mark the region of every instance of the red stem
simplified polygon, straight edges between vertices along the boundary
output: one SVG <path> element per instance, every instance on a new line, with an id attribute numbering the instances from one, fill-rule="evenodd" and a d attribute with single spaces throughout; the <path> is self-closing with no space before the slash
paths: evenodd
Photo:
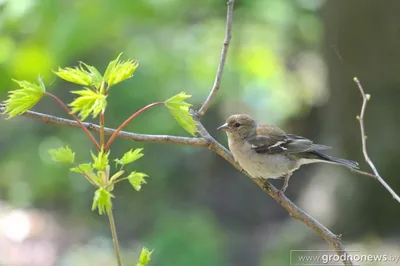
<path id="1" fill-rule="evenodd" d="M 146 110 L 157 105 L 164 104 L 164 102 L 154 102 L 144 107 L 133 114 L 120 125 L 110 137 L 104 149 L 104 151 L 107 151 L 110 147 L 112 143 L 117 136 L 120 131 L 126 126 L 135 118 L 140 114 Z"/>
<path id="2" fill-rule="evenodd" d="M 77 122 L 80 127 L 84 132 L 91 140 L 98 150 L 100 150 L 100 147 L 98 143 L 91 133 L 88 130 L 82 123 L 78 117 L 74 115 L 68 107 L 68 106 L 63 103 L 58 97 L 51 93 L 47 92 L 44 93 L 44 94 L 53 98 L 69 115 Z"/>

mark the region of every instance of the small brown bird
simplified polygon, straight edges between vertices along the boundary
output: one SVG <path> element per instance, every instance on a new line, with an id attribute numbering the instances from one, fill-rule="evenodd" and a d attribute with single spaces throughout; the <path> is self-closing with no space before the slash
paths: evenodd
<path id="1" fill-rule="evenodd" d="M 244 114 L 237 114 L 229 117 L 223 125 L 217 129 L 227 132 L 229 148 L 235 159 L 248 174 L 255 178 L 259 178 L 266 179 L 270 178 L 274 179 L 284 177 L 284 183 L 280 193 L 283 194 L 287 187 L 291 174 L 301 166 L 307 164 L 320 162 L 340 165 L 354 169 L 358 168 L 358 163 L 348 160 L 333 157 L 319 152 L 332 148 L 324 145 L 314 144 L 311 140 L 292 134 L 287 134 L 282 130 L 275 126 L 258 123 L 249 116 Z"/>

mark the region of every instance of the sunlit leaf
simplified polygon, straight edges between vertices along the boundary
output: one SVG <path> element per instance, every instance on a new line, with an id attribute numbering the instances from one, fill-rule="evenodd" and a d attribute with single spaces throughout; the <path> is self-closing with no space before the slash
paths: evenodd
<path id="1" fill-rule="evenodd" d="M 110 62 L 108 65 L 106 70 L 104 74 L 104 79 L 107 83 L 108 79 L 109 81 L 110 75 L 112 71 L 115 67 L 119 61 L 121 56 L 122 56 L 122 53 L 120 53 L 115 60 L 111 61 Z"/>
<path id="2" fill-rule="evenodd" d="M 71 68 L 67 67 L 65 68 L 61 68 L 59 67 L 57 71 L 54 71 L 55 74 L 61 78 L 72 83 L 88 86 L 92 85 L 91 84 L 91 81 L 90 74 L 81 67 Z"/>
<path id="3" fill-rule="evenodd" d="M 170 104 L 180 104 L 178 105 L 184 104 L 188 106 L 191 106 L 191 104 L 185 102 L 185 100 L 191 97 L 193 97 L 192 96 L 185 93 L 186 92 L 182 92 L 176 95 L 175 95 L 167 100 L 165 101 L 168 102 Z"/>
<path id="4" fill-rule="evenodd" d="M 138 66 L 140 64 L 136 61 L 130 60 L 130 59 L 126 61 L 120 61 L 120 60 L 122 54 L 121 52 L 116 59 L 110 62 L 105 72 L 104 77 L 104 81 L 110 86 L 112 86 L 125 80 L 131 77 Z"/>
<path id="5" fill-rule="evenodd" d="M 153 251 L 148 250 L 147 248 L 143 247 L 139 258 L 139 262 L 135 265 L 138 266 L 145 266 L 150 262 Z"/>
<path id="6" fill-rule="evenodd" d="M 98 154 L 97 156 L 92 153 L 94 152 L 91 152 L 91 155 L 93 159 L 93 167 L 98 170 L 101 171 L 105 169 L 108 164 L 109 160 L 108 158 L 109 156 L 110 151 L 109 150 L 106 154 L 102 149 Z"/>
<path id="7" fill-rule="evenodd" d="M 145 155 L 140 151 L 144 150 L 142 148 L 138 148 L 133 151 L 132 149 L 124 154 L 122 158 L 120 159 L 115 159 L 116 164 L 125 165 L 133 162 L 139 159 Z"/>
<path id="8" fill-rule="evenodd" d="M 92 205 L 92 211 L 98 209 L 99 214 L 101 215 L 111 210 L 112 206 L 112 198 L 114 198 L 114 196 L 109 192 L 103 188 L 100 188 L 95 191 L 95 192 Z"/>
<path id="9" fill-rule="evenodd" d="M 99 181 L 100 181 L 98 177 L 93 171 L 94 168 L 93 167 L 91 163 L 83 163 L 76 166 L 77 167 L 70 168 L 70 171 L 73 172 L 79 173 L 81 174 L 91 181 L 91 183 L 93 183 L 97 185 L 99 185 Z"/>
<path id="10" fill-rule="evenodd" d="M 8 119 L 17 115 L 23 114 L 39 102 L 39 101 L 43 96 L 45 91 L 45 87 L 40 77 L 39 78 L 39 84 L 35 84 L 27 81 L 22 81 L 14 80 L 20 87 L 20 89 L 9 91 L 9 95 L 8 99 L 4 102 L 6 106 L 4 113 L 9 115 Z"/>
<path id="11" fill-rule="evenodd" d="M 57 149 L 48 150 L 53 160 L 57 162 L 66 163 L 74 163 L 75 155 L 75 153 L 67 146 L 65 147 L 61 147 Z"/>
<path id="12" fill-rule="evenodd" d="M 100 72 L 93 66 L 91 66 L 83 62 L 80 62 L 81 68 L 83 69 L 82 65 L 86 68 L 90 78 L 91 84 L 93 86 L 96 88 L 98 88 L 100 87 L 103 80 L 103 78 Z"/>
<path id="13" fill-rule="evenodd" d="M 131 172 L 129 176 L 127 177 L 129 181 L 132 186 L 136 191 L 140 191 L 142 184 L 146 184 L 147 183 L 145 179 L 144 178 L 149 176 L 143 173 L 137 172 Z"/>
<path id="14" fill-rule="evenodd" d="M 72 107 L 72 113 L 76 113 L 79 112 L 79 115 L 83 121 L 91 114 L 94 119 L 102 110 L 105 110 L 107 105 L 106 96 L 100 93 L 95 92 L 89 89 L 82 90 L 76 91 L 71 91 L 71 93 L 76 94 L 81 96 L 77 98 L 68 106 Z"/>
<path id="15" fill-rule="evenodd" d="M 192 135 L 195 135 L 197 126 L 197 124 L 191 115 L 189 109 L 191 105 L 184 100 L 192 96 L 190 95 L 185 94 L 187 93 L 181 92 L 181 93 L 176 95 L 165 101 L 165 104 L 169 110 L 172 115 L 177 121 L 186 131 Z"/>
<path id="16" fill-rule="evenodd" d="M 84 173 L 93 171 L 93 167 L 94 168 L 91 163 L 84 163 L 80 164 L 76 167 L 70 168 L 70 171 L 79 173 L 84 174 Z"/>
<path id="17" fill-rule="evenodd" d="M 113 175 L 110 179 L 110 181 L 111 183 L 115 181 L 121 176 L 124 174 L 124 171 L 119 171 Z"/>
<path id="18" fill-rule="evenodd" d="M 79 66 L 80 67 L 70 68 L 69 67 L 63 68 L 59 68 L 57 72 L 56 70 L 54 73 L 61 78 L 67 81 L 78 84 L 86 86 L 93 86 L 97 88 L 99 88 L 101 84 L 103 78 L 99 71 L 93 66 L 88 65 L 82 62 L 81 62 Z"/>

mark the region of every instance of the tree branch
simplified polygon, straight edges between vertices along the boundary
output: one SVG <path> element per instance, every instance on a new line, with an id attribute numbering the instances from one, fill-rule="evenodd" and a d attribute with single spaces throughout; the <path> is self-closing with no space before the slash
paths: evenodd
<path id="1" fill-rule="evenodd" d="M 201 116 L 205 114 L 214 98 L 219 89 L 222 76 L 225 65 L 227 54 L 231 38 L 231 34 L 233 17 L 233 12 L 234 0 L 229 0 L 227 4 L 227 14 L 226 25 L 225 38 L 223 44 L 221 53 L 220 60 L 217 71 L 213 86 L 207 98 L 197 113 Z"/>
<path id="2" fill-rule="evenodd" d="M 165 135 L 154 135 L 133 133 L 125 131 L 120 131 L 117 136 L 120 138 L 132 140 L 139 142 L 166 143 L 195 146 L 200 146 L 207 147 L 209 144 L 207 140 L 203 138 L 196 138 L 175 136 Z M 80 128 L 79 124 L 75 121 L 37 112 L 32 111 L 28 111 L 21 116 L 23 116 L 41 121 L 48 124 L 56 124 L 56 125 Z M 88 130 L 96 132 L 100 132 L 100 126 L 98 125 L 86 122 L 82 122 L 82 125 Z M 111 135 L 117 130 L 105 127 L 103 132 L 107 135 Z M 0 103 L 0 113 L 5 112 L 5 105 Z"/>
<path id="3" fill-rule="evenodd" d="M 362 145 L 362 149 L 365 160 L 368 164 L 372 170 L 376 177 L 376 178 L 386 189 L 393 197 L 396 200 L 400 203 L 400 198 L 394 191 L 384 180 L 379 174 L 377 169 L 372 161 L 369 157 L 367 150 L 366 141 L 367 137 L 365 133 L 364 122 L 364 116 L 367 104 L 370 98 L 370 95 L 365 93 L 360 82 L 357 77 L 354 77 L 353 79 L 360 91 L 363 101 L 361 109 L 360 114 L 357 118 L 358 118 L 360 125 L 361 139 Z"/>

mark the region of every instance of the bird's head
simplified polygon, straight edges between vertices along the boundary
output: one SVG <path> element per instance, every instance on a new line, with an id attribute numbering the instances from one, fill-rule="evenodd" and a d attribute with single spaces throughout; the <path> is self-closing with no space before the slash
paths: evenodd
<path id="1" fill-rule="evenodd" d="M 249 115 L 241 114 L 237 114 L 231 116 L 227 119 L 225 124 L 221 125 L 218 129 L 219 130 L 227 132 L 228 136 L 232 137 L 236 139 L 243 139 L 255 133 L 256 131 L 257 125 L 256 121 L 252 119 Z"/>

